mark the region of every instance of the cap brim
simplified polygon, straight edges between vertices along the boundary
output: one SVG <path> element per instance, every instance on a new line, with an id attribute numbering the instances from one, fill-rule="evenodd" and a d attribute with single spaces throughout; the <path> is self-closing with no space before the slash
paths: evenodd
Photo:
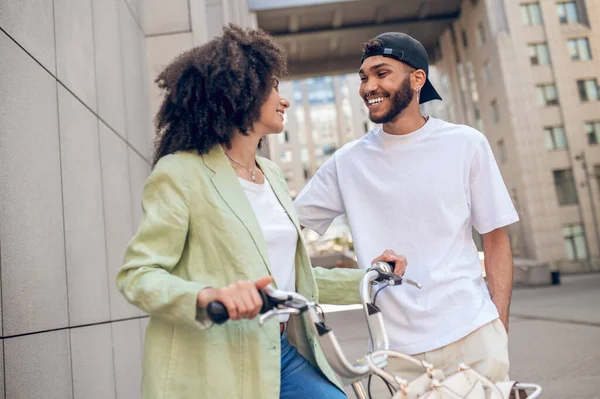
<path id="1" fill-rule="evenodd" d="M 438 93 L 433 86 L 428 78 L 427 77 L 425 85 L 422 88 L 420 94 L 420 99 L 419 103 L 422 104 L 429 101 L 434 100 L 442 100 L 441 96 Z"/>

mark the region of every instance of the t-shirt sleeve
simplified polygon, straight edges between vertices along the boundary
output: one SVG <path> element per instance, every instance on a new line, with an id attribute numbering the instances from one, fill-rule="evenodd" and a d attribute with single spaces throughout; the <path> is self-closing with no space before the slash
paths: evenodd
<path id="1" fill-rule="evenodd" d="M 471 215 L 472 223 L 475 228 L 481 235 L 492 231 L 495 229 L 517 222 L 519 218 L 503 180 L 491 149 L 487 139 L 483 138 L 479 144 L 470 166 L 469 177 L 471 208 Z"/>
<path id="2" fill-rule="evenodd" d="M 345 209 L 340 189 L 337 175 L 335 154 L 326 161 L 324 165 L 319 168 L 317 172 L 297 197 L 294 203 L 299 219 L 300 225 L 312 230 L 322 235 L 325 233 L 335 218 L 345 213 Z"/>

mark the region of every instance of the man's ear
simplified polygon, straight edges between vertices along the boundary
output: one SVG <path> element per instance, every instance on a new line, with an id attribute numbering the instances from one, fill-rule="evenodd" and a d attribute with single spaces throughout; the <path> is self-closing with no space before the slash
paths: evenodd
<path id="1" fill-rule="evenodd" d="M 411 75 L 411 85 L 414 90 L 421 90 L 424 85 L 426 81 L 426 75 L 424 71 L 420 69 L 414 71 Z"/>

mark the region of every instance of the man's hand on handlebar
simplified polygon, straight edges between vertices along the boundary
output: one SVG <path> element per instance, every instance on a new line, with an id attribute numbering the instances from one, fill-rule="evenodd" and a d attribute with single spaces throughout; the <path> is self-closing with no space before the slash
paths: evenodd
<path id="1" fill-rule="evenodd" d="M 405 256 L 396 254 L 393 250 L 385 250 L 383 253 L 372 261 L 371 264 L 378 262 L 390 262 L 394 264 L 394 268 L 393 273 L 399 276 L 403 276 L 407 267 L 407 260 Z"/>
<path id="2" fill-rule="evenodd" d="M 230 320 L 249 319 L 254 319 L 259 313 L 263 304 L 259 290 L 263 290 L 268 285 L 273 282 L 273 276 L 268 276 L 260 279 L 255 282 L 249 281 L 238 281 L 223 288 L 215 288 L 209 287 L 204 289 L 198 294 L 197 301 L 197 306 L 201 308 L 206 308 L 209 303 L 216 301 L 221 303 L 226 307 Z"/>

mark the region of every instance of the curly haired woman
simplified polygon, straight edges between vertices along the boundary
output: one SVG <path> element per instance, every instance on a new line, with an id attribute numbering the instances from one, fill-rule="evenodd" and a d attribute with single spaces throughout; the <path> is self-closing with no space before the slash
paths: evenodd
<path id="1" fill-rule="evenodd" d="M 261 328 L 255 318 L 263 304 L 257 291 L 273 281 L 280 289 L 296 291 L 315 301 L 338 304 L 357 303 L 359 299 L 359 281 L 363 274 L 360 270 L 312 268 L 299 231 L 298 220 L 282 173 L 274 163 L 255 154 L 263 136 L 283 131 L 283 115 L 290 103 L 279 95 L 277 77 L 285 74 L 285 57 L 281 48 L 263 31 L 244 29 L 231 25 L 224 29 L 223 35 L 176 58 L 155 80 L 164 93 L 164 100 L 156 118 L 157 135 L 153 170 L 145 185 L 143 197 L 144 214 L 137 232 L 127 248 L 124 263 L 117 278 L 120 289 L 127 299 L 150 315 L 145 341 L 142 391 L 144 398 L 261 398 L 345 398 L 344 394 L 310 328 L 301 317 L 269 321 Z M 206 305 L 216 299 L 226 306 L 232 321 L 221 325 L 212 325 L 205 312 Z"/>

